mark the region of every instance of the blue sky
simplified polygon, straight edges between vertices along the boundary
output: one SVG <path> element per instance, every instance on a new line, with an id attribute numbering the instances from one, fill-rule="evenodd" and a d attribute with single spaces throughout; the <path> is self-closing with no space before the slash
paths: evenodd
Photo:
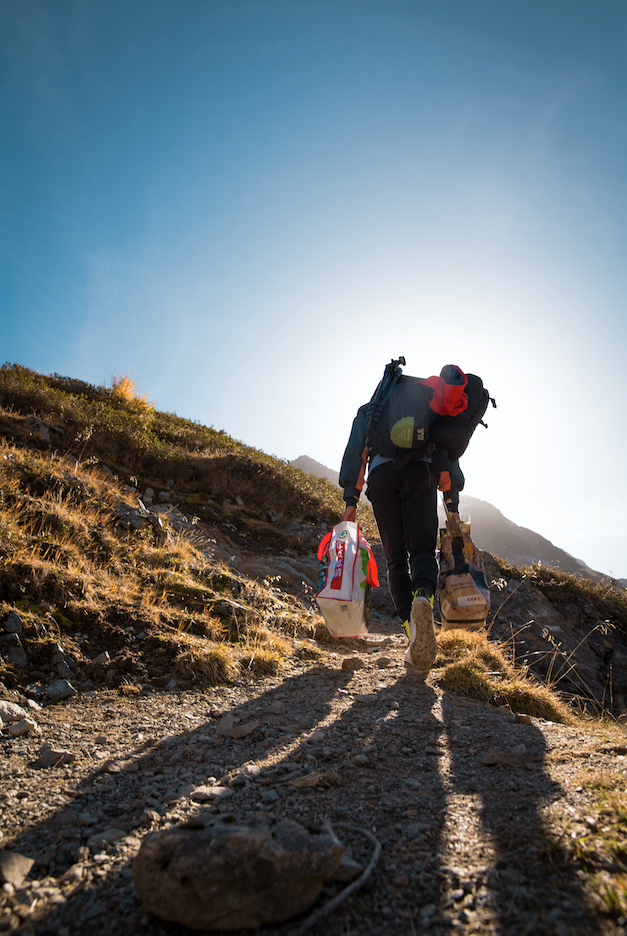
<path id="1" fill-rule="evenodd" d="M 305 454 L 338 468 L 356 407 L 368 398 L 389 358 L 405 355 L 408 373 L 426 377 L 450 362 L 481 375 L 499 404 L 463 459 L 468 494 L 490 501 L 518 524 L 532 528 L 598 570 L 627 577 L 627 509 L 622 489 L 627 459 L 623 385 L 627 328 L 625 315 L 627 4 L 621 0 L 472 0 L 284 2 L 1 0 L 1 270 L 2 359 L 103 384 L 129 370 L 159 408 L 226 430 L 235 437 L 287 460 Z"/>

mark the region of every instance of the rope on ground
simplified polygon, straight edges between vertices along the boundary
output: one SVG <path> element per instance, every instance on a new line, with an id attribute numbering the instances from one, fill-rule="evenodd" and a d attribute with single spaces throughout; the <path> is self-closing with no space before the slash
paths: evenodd
<path id="1" fill-rule="evenodd" d="M 374 851 L 371 860 L 361 876 L 354 881 L 318 910 L 309 916 L 298 930 L 293 932 L 290 936 L 302 936 L 344 902 L 364 885 L 370 876 L 379 858 L 381 851 L 381 844 L 371 833 L 364 829 L 346 823 L 335 823 L 333 829 L 341 829 L 359 834 L 367 838 L 374 845 Z"/>

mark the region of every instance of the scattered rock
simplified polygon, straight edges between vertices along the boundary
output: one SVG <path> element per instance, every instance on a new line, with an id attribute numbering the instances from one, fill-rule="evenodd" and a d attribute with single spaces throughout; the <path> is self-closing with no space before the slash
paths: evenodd
<path id="1" fill-rule="evenodd" d="M 225 799 L 234 795 L 234 790 L 229 787 L 224 787 L 216 785 L 201 785 L 193 790 L 190 795 L 192 801 L 200 803 L 208 802 L 215 799 Z"/>
<path id="2" fill-rule="evenodd" d="M 345 658 L 342 662 L 342 669 L 352 672 L 354 672 L 361 669 L 366 668 L 366 664 L 363 660 L 358 657 L 351 657 Z"/>
<path id="3" fill-rule="evenodd" d="M 15 612 L 11 612 L 5 620 L 2 625 L 4 633 L 22 634 L 23 624 L 19 615 Z"/>
<path id="4" fill-rule="evenodd" d="M 66 679 L 59 679 L 57 680 L 53 680 L 47 687 L 45 691 L 46 696 L 52 701 L 61 701 L 77 694 L 77 691 L 71 683 Z"/>
<path id="5" fill-rule="evenodd" d="M 43 421 L 35 417 L 30 417 L 24 420 L 24 427 L 29 433 L 31 437 L 44 442 L 51 442 L 51 437 L 49 429 Z"/>
<path id="6" fill-rule="evenodd" d="M 250 734 L 259 727 L 260 724 L 256 719 L 241 725 L 237 724 L 235 718 L 232 713 L 228 713 L 220 721 L 216 729 L 217 735 L 225 735 L 234 739 L 240 739 L 245 737 Z"/>
<path id="7" fill-rule="evenodd" d="M 0 717 L 5 724 L 9 724 L 13 722 L 17 722 L 23 719 L 27 718 L 27 712 L 19 705 L 10 701 L 0 700 Z"/>
<path id="8" fill-rule="evenodd" d="M 10 649 L 5 654 L 8 663 L 20 669 L 24 669 L 28 667 L 29 663 L 28 657 L 17 635 L 8 635 L 16 637 L 16 645 L 10 647 Z"/>
<path id="9" fill-rule="evenodd" d="M 515 714 L 515 720 L 517 723 L 528 724 L 533 724 L 532 719 L 530 715 L 521 713 Z"/>
<path id="10" fill-rule="evenodd" d="M 91 667 L 96 667 L 107 666 L 111 662 L 111 658 L 108 651 L 104 651 L 92 660 L 89 665 Z"/>
<path id="11" fill-rule="evenodd" d="M 196 929 L 213 930 L 255 929 L 264 925 L 280 923 L 308 909 L 321 891 L 324 879 L 332 876 L 340 861 L 343 848 L 328 825 L 319 835 L 310 834 L 301 825 L 289 820 L 284 820 L 272 828 L 262 821 L 243 823 L 216 823 L 198 831 L 174 829 L 151 833 L 145 838 L 133 864 L 133 878 L 136 889 L 146 908 L 160 918 Z"/>
<path id="12" fill-rule="evenodd" d="M 8 728 L 8 734 L 13 737 L 19 737 L 30 733 L 37 734 L 41 734 L 41 728 L 33 719 L 25 718 L 11 724 Z"/>
<path id="13" fill-rule="evenodd" d="M 40 750 L 38 757 L 34 763 L 34 767 L 47 768 L 67 764 L 72 762 L 76 759 L 76 755 L 68 751 L 53 748 L 51 744 L 44 744 Z"/>
<path id="14" fill-rule="evenodd" d="M 280 522 L 281 518 L 280 516 L 274 508 L 270 508 L 267 512 L 267 515 L 271 523 L 275 523 Z"/>
<path id="15" fill-rule="evenodd" d="M 34 864 L 34 860 L 17 852 L 9 851 L 0 851 L 0 878 L 5 884 L 9 884 L 16 888 L 20 888 L 32 868 Z"/>
<path id="16" fill-rule="evenodd" d="M 113 843 L 127 836 L 127 832 L 124 830 L 116 828 L 111 828 L 92 835 L 87 841 L 87 845 L 92 849 L 104 843 Z"/>

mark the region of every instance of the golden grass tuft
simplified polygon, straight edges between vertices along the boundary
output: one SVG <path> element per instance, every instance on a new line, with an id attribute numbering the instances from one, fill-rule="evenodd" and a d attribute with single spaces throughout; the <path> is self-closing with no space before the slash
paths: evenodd
<path id="1" fill-rule="evenodd" d="M 137 391 L 136 382 L 129 371 L 122 375 L 114 374 L 111 381 L 111 388 L 114 395 L 122 400 L 127 404 L 138 411 L 152 409 L 154 406 L 154 401 L 150 401 L 147 394 L 140 396 Z"/>
<path id="2" fill-rule="evenodd" d="M 499 707 L 506 706 L 512 711 L 566 724 L 572 722 L 572 716 L 556 694 L 533 678 L 511 664 L 506 655 L 505 649 L 488 641 L 485 633 L 457 629 L 442 632 L 438 640 L 438 653 L 434 675 L 437 683 L 443 688 L 457 694 Z"/>
<path id="3" fill-rule="evenodd" d="M 199 645 L 192 648 L 188 647 L 180 652 L 175 661 L 174 672 L 178 678 L 195 685 L 202 684 L 215 685 L 234 680 L 239 674 L 239 670 L 233 649 L 226 645 L 216 644 L 208 646 Z"/>

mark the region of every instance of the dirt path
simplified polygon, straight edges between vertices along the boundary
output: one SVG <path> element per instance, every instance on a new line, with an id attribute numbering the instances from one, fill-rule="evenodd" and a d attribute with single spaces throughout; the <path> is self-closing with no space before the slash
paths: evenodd
<path id="1" fill-rule="evenodd" d="M 306 825 L 323 817 L 369 829 L 382 844 L 382 854 L 369 884 L 311 931 L 319 936 L 434 933 L 556 934 L 590 936 L 624 932 L 624 923 L 602 913 L 578 865 L 564 863 L 547 841 L 582 834 L 597 795 L 582 783 L 582 770 L 624 771 L 627 758 L 597 731 L 539 721 L 519 724 L 511 713 L 478 705 L 444 692 L 406 670 L 403 660 L 404 639 L 380 619 L 354 653 L 366 666 L 353 672 L 341 667 L 346 654 L 327 650 L 321 664 L 297 666 L 285 677 L 199 692 L 146 691 L 134 696 L 102 691 L 53 705 L 35 713 L 43 735 L 0 739 L 3 846 L 36 859 L 28 880 L 13 895 L 5 884 L 0 929 L 66 936 L 113 933 L 161 936 L 189 932 L 146 915 L 132 887 L 131 863 L 145 832 L 174 825 L 200 812 L 221 812 L 244 818 L 263 812 L 270 820 L 287 816 Z M 32 765 L 44 742 L 75 754 L 74 762 L 44 769 Z M 360 865 L 366 863 L 372 847 L 358 836 L 339 833 Z M 239 741 L 221 732 L 227 714 L 255 728 Z M 193 801 L 194 789 L 209 783 L 224 790 L 203 805 Z M 489 752 L 505 752 L 515 766 L 487 766 L 483 762 Z M 270 936 L 283 936 L 297 929 L 297 921 L 264 931 Z M 303 786 L 292 782 L 322 773 L 319 785 Z M 320 903 L 338 891 L 338 885 L 329 886 Z"/>

